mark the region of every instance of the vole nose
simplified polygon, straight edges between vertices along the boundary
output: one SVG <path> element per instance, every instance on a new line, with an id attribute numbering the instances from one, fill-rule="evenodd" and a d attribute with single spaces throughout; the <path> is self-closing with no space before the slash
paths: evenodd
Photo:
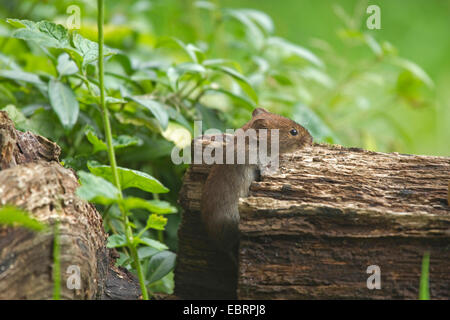
<path id="1" fill-rule="evenodd" d="M 312 145 L 313 141 L 312 136 L 308 135 L 304 137 L 303 137 L 300 142 L 300 145 L 303 146 L 308 146 Z"/>

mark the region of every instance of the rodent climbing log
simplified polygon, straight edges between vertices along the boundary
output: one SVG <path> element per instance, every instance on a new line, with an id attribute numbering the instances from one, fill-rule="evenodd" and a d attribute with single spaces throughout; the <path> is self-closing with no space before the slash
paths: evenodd
<path id="1" fill-rule="evenodd" d="M 184 210 L 180 228 L 178 258 L 175 273 L 175 296 L 184 299 L 211 299 L 215 298 L 266 299 L 418 299 L 422 258 L 425 252 L 430 252 L 429 286 L 432 299 L 450 299 L 450 210 L 447 200 L 447 188 L 450 177 L 450 158 L 443 157 L 380 153 L 353 148 L 320 144 L 281 157 L 279 172 L 265 174 L 251 184 L 249 196 L 239 200 L 240 226 L 239 267 L 235 267 L 226 257 L 212 246 L 206 234 L 200 218 L 200 202 L 203 184 L 210 169 L 208 165 L 192 164 L 186 173 L 180 196 L 180 203 Z M 368 279 L 373 273 L 367 273 L 369 266 L 377 266 L 381 289 L 368 289 Z"/>

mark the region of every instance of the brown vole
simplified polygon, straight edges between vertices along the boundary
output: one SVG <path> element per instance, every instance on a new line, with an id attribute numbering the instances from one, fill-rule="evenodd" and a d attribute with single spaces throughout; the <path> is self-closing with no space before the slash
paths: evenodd
<path id="1" fill-rule="evenodd" d="M 201 209 L 202 219 L 208 234 L 218 249 L 220 249 L 234 257 L 236 253 L 235 249 L 239 239 L 239 232 L 238 228 L 239 220 L 238 201 L 240 197 L 246 197 L 251 183 L 256 179 L 258 172 L 258 164 L 250 164 L 247 156 L 245 164 L 214 164 L 204 185 L 201 203 Z M 251 120 L 244 125 L 241 129 L 245 131 L 251 128 L 256 130 L 263 129 L 267 129 L 268 140 L 267 145 L 271 146 L 270 136 L 271 129 L 278 129 L 279 143 L 278 154 L 288 153 L 312 144 L 312 138 L 308 131 L 303 127 L 290 119 L 269 112 L 262 108 L 258 108 L 253 111 Z M 247 154 L 248 152 L 248 142 L 246 142 Z M 236 148 L 234 151 L 236 156 Z"/>

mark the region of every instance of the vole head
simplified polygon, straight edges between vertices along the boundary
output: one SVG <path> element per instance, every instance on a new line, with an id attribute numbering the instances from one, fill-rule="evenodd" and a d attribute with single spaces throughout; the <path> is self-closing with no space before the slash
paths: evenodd
<path id="1" fill-rule="evenodd" d="M 258 129 L 268 129 L 268 136 L 270 136 L 270 129 L 279 129 L 279 152 L 284 153 L 291 152 L 304 147 L 311 145 L 313 140 L 307 129 L 292 120 L 276 114 L 271 113 L 262 108 L 256 108 L 252 114 L 252 118 L 243 128 L 244 130 L 249 128 Z"/>

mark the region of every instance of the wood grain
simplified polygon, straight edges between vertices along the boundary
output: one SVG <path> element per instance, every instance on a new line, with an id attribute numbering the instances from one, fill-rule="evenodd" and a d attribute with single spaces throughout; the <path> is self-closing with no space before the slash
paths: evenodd
<path id="1" fill-rule="evenodd" d="M 355 148 L 319 144 L 315 146 L 281 157 L 279 172 L 264 175 L 251 185 L 249 197 L 239 200 L 241 237 L 239 253 L 240 264 L 237 271 L 223 256 L 220 261 L 205 234 L 200 219 L 200 203 L 202 186 L 209 169 L 207 165 L 192 165 L 186 173 L 180 199 L 184 212 L 179 234 L 179 250 L 176 271 L 176 295 L 182 298 L 296 299 L 417 299 L 422 257 L 425 251 L 430 251 L 430 298 L 447 300 L 450 296 L 450 211 L 447 200 L 448 185 L 450 180 L 450 157 L 441 157 L 378 153 Z M 369 276 L 366 271 L 371 264 L 379 266 L 381 273 L 381 289 L 368 290 L 366 282 Z"/>

